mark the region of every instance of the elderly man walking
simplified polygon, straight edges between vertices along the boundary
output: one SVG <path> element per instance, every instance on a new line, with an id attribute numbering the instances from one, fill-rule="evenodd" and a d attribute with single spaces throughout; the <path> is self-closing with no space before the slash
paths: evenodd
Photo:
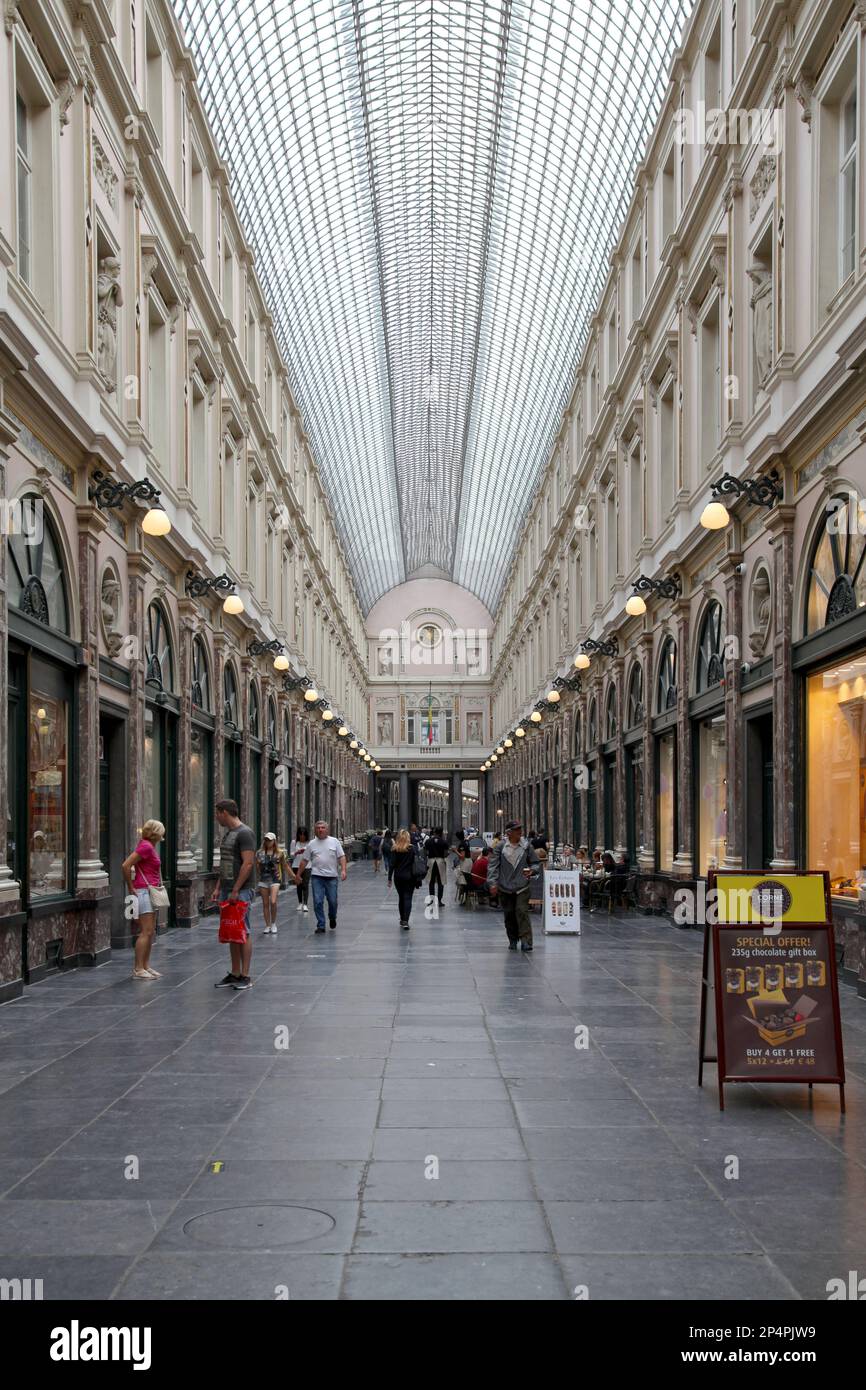
<path id="1" fill-rule="evenodd" d="M 530 882 L 538 877 L 540 861 L 538 855 L 522 834 L 522 824 L 518 821 L 511 821 L 505 826 L 506 839 L 493 846 L 490 854 L 487 881 L 488 890 L 492 899 L 501 898 L 504 914 L 509 950 L 516 950 L 519 942 L 523 952 L 531 952 L 533 948 L 532 928 L 529 909 Z"/>
<path id="2" fill-rule="evenodd" d="M 338 897 L 338 879 L 344 881 L 347 876 L 347 860 L 341 841 L 329 835 L 329 826 L 325 821 L 318 821 L 315 826 L 315 836 L 305 846 L 296 874 L 296 882 L 300 882 L 305 867 L 309 864 L 311 873 L 310 879 L 318 933 L 325 932 L 324 903 L 327 898 L 330 929 L 336 929 Z"/>

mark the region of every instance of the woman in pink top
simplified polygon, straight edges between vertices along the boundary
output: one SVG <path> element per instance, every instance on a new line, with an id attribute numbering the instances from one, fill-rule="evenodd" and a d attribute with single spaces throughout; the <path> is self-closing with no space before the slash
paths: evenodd
<path id="1" fill-rule="evenodd" d="M 135 958 L 133 977 L 139 979 L 160 978 L 160 973 L 150 968 L 149 963 L 154 936 L 156 914 L 151 901 L 150 888 L 160 885 L 162 874 L 160 857 L 155 847 L 166 835 L 164 823 L 150 818 L 142 828 L 140 840 L 135 849 L 123 863 L 122 870 L 131 896 L 135 898 L 137 905 L 137 916 L 140 930 L 135 944 Z"/>

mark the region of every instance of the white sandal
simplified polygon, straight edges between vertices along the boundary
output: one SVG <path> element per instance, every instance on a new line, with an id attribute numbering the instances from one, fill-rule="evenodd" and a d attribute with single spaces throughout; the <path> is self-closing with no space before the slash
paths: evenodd
<path id="1" fill-rule="evenodd" d="M 151 979 L 152 977 L 148 970 L 133 970 L 132 977 L 136 979 Z"/>
<path id="2" fill-rule="evenodd" d="M 152 968 L 148 966 L 147 973 L 153 978 L 162 978 L 161 972 L 157 972 Z"/>

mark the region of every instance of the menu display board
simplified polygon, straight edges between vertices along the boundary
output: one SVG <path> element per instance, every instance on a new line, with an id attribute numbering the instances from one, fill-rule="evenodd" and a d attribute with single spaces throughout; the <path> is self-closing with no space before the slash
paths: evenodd
<path id="1" fill-rule="evenodd" d="M 580 934 L 580 870 L 545 870 L 543 874 L 544 934 Z"/>
<path id="2" fill-rule="evenodd" d="M 705 929 L 700 1038 L 699 1085 L 705 1061 L 717 1061 L 720 1108 L 724 1109 L 724 1083 L 736 1081 L 820 1082 L 840 1085 L 840 1106 L 844 1113 L 844 1071 L 833 928 L 829 916 L 829 887 L 825 874 L 801 875 L 808 881 L 800 894 L 789 881 L 798 877 L 761 875 L 718 875 L 716 882 L 731 880 L 742 896 L 727 893 L 727 920 L 712 921 Z M 810 908 L 816 915 L 822 902 L 825 920 L 789 921 L 793 902 L 801 909 Z M 710 1016 L 714 1013 L 717 1057 L 708 1055 Z M 730 910 L 733 902 L 740 903 L 735 913 Z"/>

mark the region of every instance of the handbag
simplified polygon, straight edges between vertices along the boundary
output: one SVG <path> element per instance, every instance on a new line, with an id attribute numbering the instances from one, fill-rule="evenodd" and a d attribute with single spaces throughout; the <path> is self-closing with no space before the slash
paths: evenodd
<path id="1" fill-rule="evenodd" d="M 152 906 L 155 911 L 164 908 L 168 909 L 170 906 L 170 900 L 168 892 L 160 876 L 160 884 L 155 886 L 150 886 L 149 890 Z"/>
<path id="2" fill-rule="evenodd" d="M 426 851 L 419 845 L 415 850 L 413 865 L 413 874 L 415 879 L 421 882 L 427 874 L 428 862 Z"/>

